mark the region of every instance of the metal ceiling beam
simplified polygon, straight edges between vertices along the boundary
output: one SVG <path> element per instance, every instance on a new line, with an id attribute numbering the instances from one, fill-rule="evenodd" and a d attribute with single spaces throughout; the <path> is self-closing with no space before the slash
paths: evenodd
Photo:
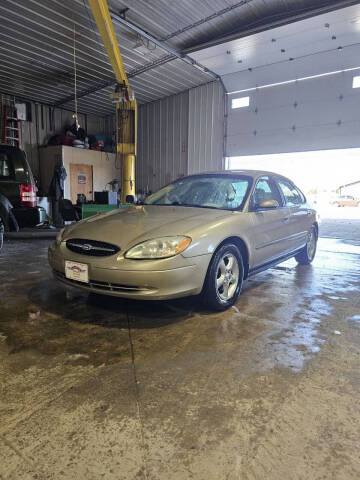
<path id="1" fill-rule="evenodd" d="M 39 99 L 35 101 L 33 95 L 29 97 L 20 92 L 13 90 L 9 94 L 10 90 L 6 91 L 6 92 L 1 90 L 0 93 L 1 94 L 15 97 L 17 101 L 21 101 L 31 103 L 42 105 L 51 108 L 55 108 L 53 104 L 49 103 L 45 100 Z M 99 116 L 98 110 L 90 110 L 86 107 L 88 111 L 79 110 L 79 114 L 84 115 L 89 115 Z M 73 113 L 74 110 L 66 107 L 61 107 L 60 110 L 64 110 Z M 100 116 L 104 117 L 112 115 L 113 111 L 109 109 L 109 112 Z"/>
<path id="2" fill-rule="evenodd" d="M 289 15 L 289 12 L 282 15 L 271 16 L 265 17 L 259 22 L 246 26 L 245 29 L 240 29 L 233 31 L 226 35 L 217 37 L 209 41 L 194 45 L 183 50 L 183 54 L 189 54 L 217 45 L 242 38 L 275 28 L 303 20 L 351 6 L 359 4 L 360 0 L 340 0 L 329 4 L 329 1 L 324 1 L 322 6 L 298 10 Z"/>
<path id="3" fill-rule="evenodd" d="M 214 72 L 202 65 L 186 54 L 169 46 L 165 43 L 136 25 L 134 23 L 130 22 L 121 16 L 113 12 L 110 12 L 111 18 L 117 22 L 128 28 L 130 30 L 137 33 L 142 37 L 148 40 L 171 55 L 181 60 L 208 75 L 214 79 L 222 82 L 221 77 Z"/>
<path id="4" fill-rule="evenodd" d="M 130 79 L 142 73 L 144 73 L 158 66 L 163 65 L 169 62 L 176 57 L 168 55 L 161 58 L 152 62 L 150 62 L 140 67 L 129 72 L 126 76 Z M 116 79 L 101 83 L 94 87 L 85 90 L 77 94 L 78 99 L 101 90 L 107 87 L 116 86 Z M 57 106 L 64 104 L 75 99 L 73 94 L 66 97 L 55 103 L 56 107 Z"/>
<path id="5" fill-rule="evenodd" d="M 200 26 L 206 23 L 230 12 L 236 9 L 252 2 L 254 0 L 242 0 L 212 14 L 193 23 L 188 25 L 161 38 L 161 41 L 166 41 L 177 36 L 182 34 L 192 29 Z"/>
<path id="6" fill-rule="evenodd" d="M 167 45 L 163 42 L 134 24 L 128 21 L 119 15 L 113 12 L 110 12 L 112 20 L 113 20 L 121 24 L 127 28 L 135 32 L 144 38 L 150 41 L 169 54 L 153 62 L 151 62 L 133 71 L 128 73 L 128 79 L 133 78 L 140 74 L 167 63 L 177 58 L 199 70 L 203 73 L 209 75 L 212 79 L 220 82 L 225 90 L 224 85 L 220 76 L 205 67 L 187 55 Z M 85 90 L 77 95 L 77 98 L 81 98 L 107 87 L 117 84 L 115 80 L 114 81 L 104 82 L 95 87 Z M 60 100 L 54 105 L 59 106 L 68 102 L 74 100 L 74 95 L 72 95 Z"/>

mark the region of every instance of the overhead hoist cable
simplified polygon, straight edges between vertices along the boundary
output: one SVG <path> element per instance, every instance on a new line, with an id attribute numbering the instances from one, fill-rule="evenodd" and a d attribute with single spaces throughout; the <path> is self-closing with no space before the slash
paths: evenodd
<path id="1" fill-rule="evenodd" d="M 76 27 L 74 22 L 73 33 L 73 54 L 74 76 L 74 113 L 73 117 L 75 120 L 76 130 L 79 130 L 80 126 L 78 119 L 78 114 L 77 93 L 77 74 L 76 53 Z"/>

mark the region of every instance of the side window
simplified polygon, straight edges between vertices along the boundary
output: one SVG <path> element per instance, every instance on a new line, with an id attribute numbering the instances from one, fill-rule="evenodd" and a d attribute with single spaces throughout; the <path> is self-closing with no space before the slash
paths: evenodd
<path id="1" fill-rule="evenodd" d="M 263 201 L 270 200 L 276 200 L 281 207 L 282 203 L 282 200 L 279 192 L 277 187 L 276 187 L 275 183 L 268 179 L 264 178 L 258 181 L 256 185 L 252 196 L 251 203 L 251 208 L 253 209 Z"/>
<path id="2" fill-rule="evenodd" d="M 5 153 L 0 153 L 0 178 L 7 179 L 13 176 L 13 174 L 10 161 Z"/>
<path id="3" fill-rule="evenodd" d="M 284 180 L 278 180 L 278 183 L 281 190 L 285 198 L 286 204 L 286 206 L 296 206 L 305 203 L 305 200 L 303 196 L 299 190 L 292 184 L 291 183 Z"/>

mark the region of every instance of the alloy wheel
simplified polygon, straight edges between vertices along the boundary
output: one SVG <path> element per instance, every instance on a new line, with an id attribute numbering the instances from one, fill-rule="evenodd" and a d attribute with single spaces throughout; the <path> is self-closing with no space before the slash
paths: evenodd
<path id="1" fill-rule="evenodd" d="M 307 245 L 307 252 L 309 259 L 312 259 L 314 257 L 316 248 L 316 237 L 314 229 L 312 228 L 308 234 Z"/>
<path id="2" fill-rule="evenodd" d="M 233 254 L 229 253 L 223 256 L 218 263 L 216 279 L 216 286 L 217 292 L 221 300 L 227 301 L 233 297 L 235 293 L 239 280 L 239 267 L 238 262 L 236 258 Z"/>

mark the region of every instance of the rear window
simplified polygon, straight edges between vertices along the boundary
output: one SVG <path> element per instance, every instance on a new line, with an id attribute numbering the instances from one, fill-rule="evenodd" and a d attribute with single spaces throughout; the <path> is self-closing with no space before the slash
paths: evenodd
<path id="1" fill-rule="evenodd" d="M 14 179 L 15 175 L 14 168 L 12 160 L 8 154 L 7 152 L 1 152 L 0 150 L 0 180 L 7 180 Z"/>
<path id="2" fill-rule="evenodd" d="M 305 199 L 301 192 L 295 187 L 292 183 L 285 180 L 278 180 L 278 183 L 282 191 L 285 198 L 286 204 L 286 206 L 295 206 L 300 205 L 305 203 Z"/>
<path id="3" fill-rule="evenodd" d="M 25 157 L 24 153 L 20 149 L 9 146 L 9 147 L 1 145 L 0 148 L 0 180 L 4 181 L 9 180 L 15 181 L 26 184 L 33 183 L 33 178 L 28 164 Z"/>

